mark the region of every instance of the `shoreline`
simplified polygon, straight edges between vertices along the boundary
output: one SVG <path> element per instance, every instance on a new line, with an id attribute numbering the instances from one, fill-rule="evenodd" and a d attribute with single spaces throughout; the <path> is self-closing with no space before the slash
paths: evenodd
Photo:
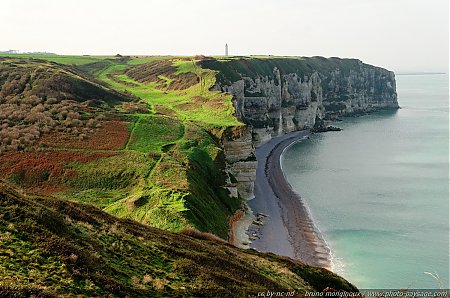
<path id="1" fill-rule="evenodd" d="M 285 150 L 290 146 L 308 135 L 310 131 L 299 131 L 273 138 L 267 143 L 260 146 L 256 150 L 258 165 L 255 183 L 255 197 L 247 203 L 255 215 L 263 215 L 264 222 L 257 225 L 253 224 L 247 229 L 251 241 L 250 247 L 262 252 L 271 252 L 300 260 L 310 265 L 321 267 L 331 270 L 332 266 L 330 249 L 322 237 L 320 232 L 316 227 L 307 206 L 303 202 L 299 194 L 294 191 L 286 178 L 281 165 L 281 159 Z"/>

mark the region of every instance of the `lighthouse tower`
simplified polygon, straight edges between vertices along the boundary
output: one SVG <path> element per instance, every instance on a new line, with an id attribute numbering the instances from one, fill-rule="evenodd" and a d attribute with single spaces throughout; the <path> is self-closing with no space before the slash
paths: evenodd
<path id="1" fill-rule="evenodd" d="M 226 42 L 225 49 L 225 56 L 228 56 L 228 45 Z"/>

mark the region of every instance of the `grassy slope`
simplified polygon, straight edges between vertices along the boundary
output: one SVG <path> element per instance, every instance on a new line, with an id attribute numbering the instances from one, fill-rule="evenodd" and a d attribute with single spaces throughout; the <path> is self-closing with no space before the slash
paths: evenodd
<path id="1" fill-rule="evenodd" d="M 241 204 L 239 200 L 229 198 L 227 192 L 220 187 L 225 183 L 220 172 L 224 168 L 223 154 L 215 138 L 208 132 L 213 128 L 224 128 L 229 126 L 242 125 L 234 117 L 230 96 L 208 90 L 215 82 L 215 72 L 199 68 L 194 60 L 185 58 L 163 57 L 142 57 L 138 58 L 87 56 L 18 55 L 23 58 L 31 57 L 54 61 L 68 65 L 63 67 L 52 63 L 51 67 L 65 69 L 84 74 L 83 80 L 90 80 L 122 93 L 136 96 L 149 107 L 149 112 L 127 112 L 120 102 L 110 108 L 107 117 L 121 118 L 129 129 L 129 135 L 123 147 L 106 150 L 99 150 L 70 143 L 54 146 L 49 141 L 43 151 L 77 151 L 81 153 L 98 152 L 114 152 L 114 156 L 87 162 L 70 162 L 63 165 L 64 171 L 75 174 L 65 174 L 61 177 L 50 175 L 53 185 L 63 185 L 62 189 L 52 193 L 58 197 L 93 204 L 115 215 L 132 219 L 160 228 L 177 231 L 187 226 L 192 226 L 201 230 L 212 232 L 224 238 L 228 237 L 228 218 Z M 125 70 L 162 60 L 169 61 L 175 71 L 166 74 L 172 78 L 160 75 L 157 79 L 166 81 L 162 86 L 152 81 L 141 83 L 126 75 Z M 184 74 L 189 74 L 198 77 L 198 82 L 174 90 L 170 88 L 171 82 Z M 15 59 L 27 63 L 41 63 L 42 68 L 49 68 L 50 64 L 39 60 Z M 21 176 L 13 173 L 14 181 L 21 184 Z M 39 169 L 26 169 L 35 172 L 35 176 L 47 176 L 39 173 Z M 34 189 L 39 187 L 38 182 L 46 183 L 49 181 L 37 181 Z M 110 130 L 105 133 L 109 135 L 115 131 Z"/>
<path id="2" fill-rule="evenodd" d="M 26 195 L 0 180 L 0 296 L 56 295 L 109 296 L 107 295 L 138 297 L 178 297 L 182 296 L 197 297 L 235 297 L 256 296 L 259 291 L 296 291 L 297 295 L 306 290 L 321 291 L 327 287 L 345 290 L 356 290 L 348 282 L 324 269 L 313 268 L 297 262 L 272 255 L 241 250 L 217 240 L 212 236 L 192 231 L 182 234 L 161 231 L 132 221 L 113 217 L 92 206 L 47 197 Z"/>
<path id="3" fill-rule="evenodd" d="M 126 149 L 144 152 L 155 152 L 160 157 L 156 165 L 149 175 L 145 185 L 127 198 L 109 206 L 104 210 L 122 217 L 127 217 L 165 229 L 178 230 L 187 225 L 191 225 L 205 231 L 210 231 L 226 239 L 228 232 L 227 217 L 240 207 L 239 201 L 228 198 L 227 193 L 219 188 L 224 182 L 219 172 L 219 168 L 223 167 L 221 152 L 214 140 L 205 130 L 214 127 L 224 127 L 241 124 L 234 118 L 230 97 L 208 90 L 215 82 L 215 72 L 200 69 L 195 61 L 190 59 L 167 57 L 144 57 L 109 66 L 97 73 L 98 78 L 118 90 L 126 90 L 146 102 L 151 108 L 150 114 L 137 116 L 132 138 L 137 140 L 129 143 Z M 158 77 L 166 82 L 160 86 L 155 81 L 139 82 L 128 76 L 124 71 L 138 65 L 148 65 L 153 62 L 167 59 L 177 70 L 171 75 L 175 76 L 186 73 L 193 73 L 199 78 L 199 82 L 179 90 L 170 90 L 171 79 L 162 75 Z M 146 197 L 152 198 L 150 203 L 142 204 Z M 136 208 L 126 208 L 136 200 Z M 205 102 L 197 102 L 200 95 Z M 207 103 L 221 103 L 219 107 Z M 194 166 L 199 170 L 191 170 Z"/>

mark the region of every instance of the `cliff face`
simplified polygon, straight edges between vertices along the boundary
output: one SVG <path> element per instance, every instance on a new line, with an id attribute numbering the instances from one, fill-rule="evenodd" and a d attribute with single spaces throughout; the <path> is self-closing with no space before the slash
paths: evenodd
<path id="1" fill-rule="evenodd" d="M 363 113 L 386 109 L 393 109 L 398 108 L 395 79 L 394 73 L 385 69 L 365 64 L 355 59 L 348 59 L 313 57 L 309 58 L 245 58 L 221 60 L 206 60 L 202 61 L 202 67 L 218 71 L 217 82 L 213 89 L 232 94 L 237 118 L 251 127 L 253 145 L 257 146 L 266 142 L 273 137 L 293 131 L 313 128 L 317 120 L 328 120 L 343 116 Z M 238 177 L 251 177 L 254 173 L 254 167 L 243 163 L 253 149 L 247 132 L 246 137 L 238 136 L 232 146 L 232 138 L 226 142 L 225 152 L 230 160 L 238 159 L 242 162 L 232 164 L 230 171 Z M 245 192 L 248 197 L 251 188 L 248 181 L 245 181 Z"/>
<path id="2" fill-rule="evenodd" d="M 323 117 L 324 113 L 322 90 L 320 84 L 321 80 L 316 72 L 310 76 L 299 77 L 296 73 L 281 75 L 278 68 L 274 68 L 275 79 L 259 76 L 255 78 L 245 77 L 229 86 L 225 85 L 219 87 L 224 91 L 233 94 L 235 99 L 234 103 L 238 119 L 252 126 L 253 130 L 253 139 L 256 146 L 266 142 L 273 136 L 281 135 L 285 133 L 297 130 L 306 129 L 314 126 L 316 116 Z"/>
<path id="3" fill-rule="evenodd" d="M 340 116 L 369 112 L 389 108 L 398 108 L 395 84 L 395 77 L 393 72 L 377 67 L 365 64 L 358 60 L 348 59 L 312 57 L 314 58 L 299 58 L 245 59 L 221 61 L 204 61 L 205 66 L 220 71 L 215 89 L 231 93 L 234 97 L 234 103 L 238 119 L 253 126 L 253 138 L 256 145 L 266 142 L 272 137 L 296 130 L 308 129 L 313 127 L 316 119 L 333 119 Z"/>
<path id="4" fill-rule="evenodd" d="M 250 126 L 242 126 L 238 127 L 231 127 L 227 129 L 222 137 L 222 144 L 224 151 L 227 165 L 228 181 L 227 187 L 231 194 L 231 196 L 238 196 L 239 193 L 244 199 L 250 199 L 253 195 L 253 188 L 256 175 L 257 162 L 255 155 L 255 148 L 252 141 L 252 130 Z"/>

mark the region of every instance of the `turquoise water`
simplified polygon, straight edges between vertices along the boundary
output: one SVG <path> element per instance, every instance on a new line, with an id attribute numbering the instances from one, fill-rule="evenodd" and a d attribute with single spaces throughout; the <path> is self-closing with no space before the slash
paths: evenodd
<path id="1" fill-rule="evenodd" d="M 354 118 L 347 118 L 336 124 L 345 130 L 338 132 L 330 132 L 312 135 L 310 139 L 294 144 L 285 152 L 282 163 L 287 177 L 294 189 L 299 192 L 310 208 L 313 217 L 333 252 L 336 271 L 360 288 L 449 288 L 449 198 L 448 161 L 449 147 L 448 96 L 448 75 L 417 75 L 413 76 L 397 76 L 397 88 L 399 104 L 403 108 L 395 112 L 387 112 Z M 441 285 L 431 276 L 425 272 L 438 273 Z"/>

